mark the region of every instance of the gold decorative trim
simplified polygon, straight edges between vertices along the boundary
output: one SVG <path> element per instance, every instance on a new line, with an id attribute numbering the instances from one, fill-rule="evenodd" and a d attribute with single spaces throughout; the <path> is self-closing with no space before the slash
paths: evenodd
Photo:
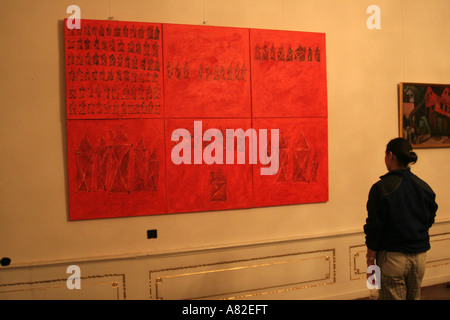
<path id="1" fill-rule="evenodd" d="M 67 278 L 59 278 L 61 279 L 40 280 L 36 281 L 22 282 L 0 284 L 0 294 L 4 293 L 15 292 L 20 292 L 32 290 L 42 290 L 60 288 L 65 288 L 67 284 L 59 285 L 45 286 L 45 284 L 50 284 L 60 282 L 66 283 Z M 99 275 L 83 276 L 79 279 L 95 279 L 100 278 L 122 276 L 123 298 L 126 301 L 126 287 L 125 274 L 106 274 L 104 275 Z M 116 281 L 101 281 L 103 282 L 89 283 L 85 283 L 84 286 L 89 286 L 101 284 L 110 283 L 117 291 L 117 300 L 120 300 L 119 283 Z M 38 285 L 42 284 L 43 286 L 37 287 L 32 287 L 20 289 L 15 289 L 2 291 L 1 289 L 4 288 L 23 285 Z"/>
<path id="2" fill-rule="evenodd" d="M 303 289 L 307 289 L 315 287 L 325 286 L 330 285 L 335 283 L 335 278 L 333 282 L 328 282 L 311 285 L 300 286 L 298 287 L 288 288 L 276 290 L 260 292 L 258 292 L 250 294 L 238 296 L 225 298 L 219 300 L 233 300 L 253 297 L 266 295 L 271 294 L 277 294 L 285 292 L 294 291 Z M 308 283 L 309 282 L 320 281 L 318 280 L 310 280 L 312 281 L 308 281 L 297 283 L 296 284 Z M 329 274 L 328 277 L 322 280 L 329 279 Z M 294 284 L 289 284 L 292 285 L 296 285 Z"/>
<path id="3" fill-rule="evenodd" d="M 280 285 L 284 287 L 303 284 L 312 282 L 328 280 L 332 277 L 332 281 L 325 282 L 291 288 L 285 288 L 277 290 L 267 290 L 278 286 L 274 286 L 244 290 L 247 291 L 260 291 L 254 293 L 239 295 L 221 299 L 222 300 L 228 300 L 253 297 L 271 294 L 291 291 L 332 284 L 336 283 L 336 266 L 335 249 L 327 249 L 323 250 L 292 253 L 280 255 L 268 256 L 244 259 L 218 262 L 214 263 L 193 265 L 162 269 L 149 271 L 149 279 L 150 299 L 153 299 L 152 286 L 152 274 L 159 272 L 163 272 L 205 267 L 224 265 L 227 264 L 251 262 L 262 260 L 287 257 L 325 252 L 332 252 L 332 258 L 328 255 L 291 260 L 279 261 L 268 263 L 256 264 L 211 270 L 192 272 L 156 277 L 155 282 L 155 299 L 162 300 L 158 293 L 158 284 L 162 283 L 164 278 L 171 278 L 191 275 L 211 273 L 225 271 L 251 268 L 256 267 L 282 264 L 291 262 L 322 258 L 329 262 L 329 271 L 323 278 L 299 282 Z M 230 294 L 238 294 L 244 291 L 239 291 L 237 292 L 231 292 L 201 297 L 189 298 L 192 299 L 203 299 L 208 297 L 211 298 L 215 296 L 222 296 Z"/>
<path id="4" fill-rule="evenodd" d="M 350 280 L 358 280 L 362 279 L 367 277 L 366 276 L 365 272 L 361 272 L 359 268 L 356 268 L 357 264 L 357 260 L 361 254 L 365 256 L 366 248 L 365 243 L 364 245 L 360 245 L 352 246 L 349 247 L 349 253 L 350 257 L 349 262 L 350 269 L 349 267 L 350 273 Z M 361 246 L 361 250 L 355 251 L 351 251 L 356 248 L 360 248 Z M 359 275 L 360 276 L 355 276 L 355 275 Z"/>

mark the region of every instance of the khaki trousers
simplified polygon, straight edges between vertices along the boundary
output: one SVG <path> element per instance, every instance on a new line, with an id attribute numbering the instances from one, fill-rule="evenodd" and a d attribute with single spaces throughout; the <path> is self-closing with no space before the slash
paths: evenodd
<path id="1" fill-rule="evenodd" d="M 377 253 L 376 262 L 380 269 L 381 277 L 381 288 L 379 292 L 379 300 L 420 300 L 420 288 L 425 271 L 426 265 L 426 252 L 421 253 L 409 254 L 399 252 L 381 251 Z"/>

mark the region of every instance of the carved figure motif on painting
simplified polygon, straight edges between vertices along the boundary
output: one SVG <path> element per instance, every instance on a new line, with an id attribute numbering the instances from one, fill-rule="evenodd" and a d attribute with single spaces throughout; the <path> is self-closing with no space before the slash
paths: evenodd
<path id="1" fill-rule="evenodd" d="M 86 132 L 78 148 L 75 152 L 77 172 L 76 179 L 76 192 L 87 192 L 100 191 L 112 193 L 144 191 L 157 191 L 158 186 L 159 168 L 159 161 L 157 158 L 157 152 L 155 148 L 151 149 L 145 145 L 144 139 L 140 138 L 138 142 L 134 147 L 121 127 L 116 130 L 111 130 L 109 140 L 102 136 L 99 140 L 97 147 L 94 147 L 89 139 L 89 134 Z"/>

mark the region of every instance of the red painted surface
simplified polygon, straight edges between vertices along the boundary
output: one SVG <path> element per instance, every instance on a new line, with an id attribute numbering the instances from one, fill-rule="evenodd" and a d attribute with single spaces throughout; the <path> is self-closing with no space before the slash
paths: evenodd
<path id="1" fill-rule="evenodd" d="M 162 43 L 161 24 L 91 20 L 81 20 L 81 29 L 70 30 L 65 27 L 66 94 L 67 119 L 112 119 L 135 118 L 162 118 L 164 114 L 162 68 Z"/>
<path id="2" fill-rule="evenodd" d="M 251 117 L 249 42 L 249 29 L 163 24 L 164 38 L 164 68 L 166 117 L 171 118 L 200 117 L 235 117 L 242 118 Z"/>
<path id="3" fill-rule="evenodd" d="M 265 128 L 269 129 L 280 128 L 279 151 L 279 169 L 276 175 L 260 175 L 261 164 L 254 165 L 253 176 L 253 198 L 255 207 L 305 203 L 324 202 L 328 201 L 328 161 L 327 138 L 327 118 L 267 118 L 253 120 L 254 129 Z"/>
<path id="4" fill-rule="evenodd" d="M 164 119 L 129 119 L 127 120 L 69 120 L 67 128 L 68 135 L 69 191 L 70 215 L 71 220 L 156 214 L 166 213 L 165 187 Z"/>
<path id="5" fill-rule="evenodd" d="M 325 34 L 315 33 L 284 31 L 250 29 L 252 93 L 252 107 L 253 117 L 327 117 L 327 110 L 326 62 L 325 55 Z"/>
<path id="6" fill-rule="evenodd" d="M 166 124 L 167 196 L 168 213 L 218 210 L 227 209 L 248 208 L 252 206 L 252 166 L 248 160 L 244 164 L 206 164 L 203 158 L 201 164 L 194 164 L 194 121 L 190 119 L 167 119 Z M 171 160 L 171 152 L 178 141 L 171 141 L 171 133 L 178 128 L 185 128 L 190 132 L 192 149 L 191 164 L 183 164 L 175 165 Z M 225 138 L 226 129 L 248 129 L 251 125 L 251 119 L 202 119 L 203 133 L 208 129 L 214 128 L 220 130 Z M 202 154 L 207 146 L 211 144 L 210 140 L 201 142 Z M 226 146 L 224 137 L 222 146 L 224 163 L 226 159 Z M 244 150 L 248 150 L 248 140 Z M 238 148 L 236 143 L 234 149 Z"/>

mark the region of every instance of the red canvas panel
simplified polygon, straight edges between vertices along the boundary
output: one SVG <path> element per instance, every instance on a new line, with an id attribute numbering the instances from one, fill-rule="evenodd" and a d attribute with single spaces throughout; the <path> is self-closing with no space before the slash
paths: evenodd
<path id="1" fill-rule="evenodd" d="M 161 24 L 92 20 L 81 19 L 81 29 L 70 30 L 65 26 L 66 99 L 68 119 L 153 118 L 162 118 L 164 113 L 163 107 L 162 82 L 162 43 Z"/>
<path id="2" fill-rule="evenodd" d="M 251 116 L 249 45 L 249 29 L 202 26 L 163 24 L 164 40 L 164 68 L 166 117 L 170 118 L 205 117 L 233 117 L 242 118 Z"/>
<path id="3" fill-rule="evenodd" d="M 70 218 L 72 220 L 147 215 L 165 213 L 165 163 L 164 140 L 164 119 L 130 119 L 128 120 L 67 120 Z"/>
<path id="4" fill-rule="evenodd" d="M 327 118 L 273 118 L 271 119 L 253 119 L 253 125 L 255 129 L 279 129 L 279 169 L 275 175 L 261 175 L 260 170 L 261 166 L 260 162 L 254 166 L 253 179 L 253 195 L 255 207 L 281 205 L 320 202 L 328 201 L 328 173 L 327 140 Z"/>
<path id="5" fill-rule="evenodd" d="M 250 29 L 250 38 L 251 71 L 252 85 L 252 111 L 254 117 L 327 117 L 327 97 L 326 74 L 325 45 L 325 34 L 320 33 L 298 32 L 270 30 Z"/>
<path id="6" fill-rule="evenodd" d="M 203 158 L 202 164 L 194 164 L 194 119 L 168 119 L 166 123 L 167 190 L 167 204 L 169 213 L 219 210 L 251 207 L 252 195 L 252 167 L 249 163 L 247 154 L 245 164 L 232 164 L 226 164 L 224 159 L 224 164 L 206 164 Z M 171 141 L 172 132 L 180 127 L 189 130 L 191 140 L 191 164 L 173 164 L 171 155 L 172 151 L 179 141 Z M 202 132 L 212 128 L 220 130 L 223 134 L 223 156 L 226 157 L 226 145 L 225 141 L 226 129 L 240 129 L 246 130 L 251 127 L 251 119 L 202 119 Z M 204 140 L 201 144 L 202 153 L 211 142 Z M 244 150 L 248 150 L 248 139 Z M 238 146 L 235 142 L 234 153 Z"/>

